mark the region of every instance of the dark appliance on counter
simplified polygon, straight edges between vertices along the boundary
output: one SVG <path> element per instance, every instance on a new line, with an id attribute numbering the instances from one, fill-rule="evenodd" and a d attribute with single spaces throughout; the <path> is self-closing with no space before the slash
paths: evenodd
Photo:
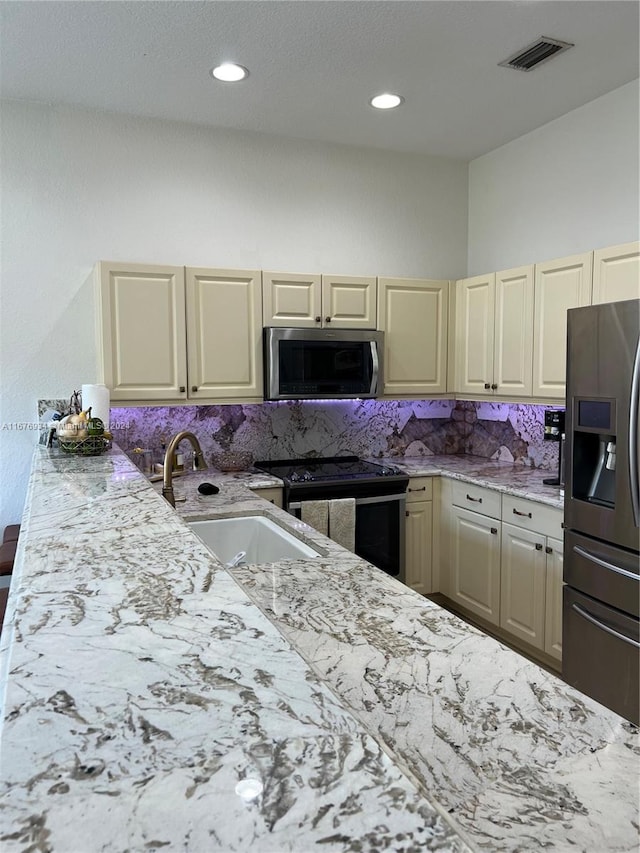
<path id="1" fill-rule="evenodd" d="M 340 456 L 342 457 L 312 458 L 256 462 L 254 467 L 284 480 L 283 505 L 288 512 L 300 518 L 302 503 L 307 500 L 329 500 L 339 498 L 355 498 L 355 553 L 396 578 L 404 581 L 404 557 L 406 494 L 409 476 L 392 466 L 385 466 L 360 460 L 357 456 Z"/>
<path id="2" fill-rule="evenodd" d="M 313 399 L 333 399 L 376 398 L 383 388 L 383 332 L 364 330 L 319 329 L 270 327 L 263 329 L 264 368 L 264 400 Z"/>
<path id="3" fill-rule="evenodd" d="M 565 481 L 564 467 L 565 457 L 565 410 L 545 410 L 544 415 L 545 420 L 543 437 L 545 441 L 554 441 L 558 443 L 558 472 L 555 477 L 544 479 L 543 484 L 547 485 L 558 486 L 564 489 Z"/>
<path id="4" fill-rule="evenodd" d="M 639 721 L 640 621 L 640 526 L 640 441 L 638 427 L 640 400 L 640 299 L 568 310 L 568 318 L 564 588 L 563 593 L 563 678 L 570 684 L 637 725 Z"/>

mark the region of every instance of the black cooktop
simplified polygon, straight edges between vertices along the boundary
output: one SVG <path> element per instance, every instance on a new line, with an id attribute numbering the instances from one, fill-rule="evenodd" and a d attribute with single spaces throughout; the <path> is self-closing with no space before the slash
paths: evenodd
<path id="1" fill-rule="evenodd" d="M 261 461 L 254 463 L 254 467 L 271 474 L 281 479 L 289 485 L 297 484 L 342 482 L 346 480 L 369 480 L 377 478 L 404 478 L 408 480 L 408 476 L 393 466 L 385 466 L 364 461 L 355 456 L 342 456 L 340 457 L 317 457 L 287 460 Z"/>

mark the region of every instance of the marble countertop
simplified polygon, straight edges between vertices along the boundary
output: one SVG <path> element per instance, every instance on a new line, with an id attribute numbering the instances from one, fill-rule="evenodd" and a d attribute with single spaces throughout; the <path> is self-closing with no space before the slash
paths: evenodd
<path id="1" fill-rule="evenodd" d="M 89 853 L 97 851 L 180 849 L 194 853 L 211 850 L 307 851 L 532 850 L 636 851 L 638 844 L 638 731 L 626 721 L 250 492 L 257 480 L 208 471 L 175 480 L 176 495 L 188 498 L 174 512 L 121 452 L 90 459 L 62 458 L 36 448 L 0 655 L 3 715 L 0 745 L 1 849 Z M 263 513 L 318 549 L 320 558 L 225 570 L 189 529 L 184 520 Z M 250 801 L 235 792 L 243 779 L 261 784 L 262 792 Z M 200 496 L 195 486 L 207 478 L 221 487 L 218 496 Z"/>

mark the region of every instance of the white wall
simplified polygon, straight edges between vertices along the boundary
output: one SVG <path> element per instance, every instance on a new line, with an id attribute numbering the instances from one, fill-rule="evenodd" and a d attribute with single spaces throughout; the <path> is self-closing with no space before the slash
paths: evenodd
<path id="1" fill-rule="evenodd" d="M 634 81 L 518 139 L 471 162 L 469 170 L 469 228 L 468 275 L 480 274 L 639 239 L 639 81 Z"/>
<path id="2" fill-rule="evenodd" d="M 108 260 L 354 274 L 455 277 L 465 274 L 467 238 L 467 165 L 459 162 L 298 141 L 38 105 L 5 103 L 2 110 L 1 143 L 2 163 L 0 317 L 0 425 L 34 421 L 38 397 L 64 397 L 95 377 L 93 303 L 82 285 L 96 260 Z M 20 520 L 35 434 L 0 429 L 0 526 Z"/>

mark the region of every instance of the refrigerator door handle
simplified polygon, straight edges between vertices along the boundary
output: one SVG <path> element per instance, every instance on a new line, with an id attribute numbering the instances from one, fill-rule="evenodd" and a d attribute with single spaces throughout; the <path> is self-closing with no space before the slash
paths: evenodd
<path id="1" fill-rule="evenodd" d="M 591 553 L 579 545 L 574 545 L 573 550 L 576 554 L 609 570 L 634 580 L 638 580 L 638 575 L 621 568 Z"/>
<path id="2" fill-rule="evenodd" d="M 636 348 L 632 378 L 630 405 L 629 438 L 629 476 L 631 492 L 631 501 L 633 514 L 636 527 L 640 527 L 640 472 L 638 462 L 638 418 L 640 403 L 640 339 Z"/>
<path id="3" fill-rule="evenodd" d="M 574 611 L 580 616 L 596 626 L 600 629 L 629 644 L 636 648 L 640 649 L 640 644 L 631 638 L 613 629 L 599 620 L 582 608 L 579 604 L 573 603 L 571 606 Z"/>

